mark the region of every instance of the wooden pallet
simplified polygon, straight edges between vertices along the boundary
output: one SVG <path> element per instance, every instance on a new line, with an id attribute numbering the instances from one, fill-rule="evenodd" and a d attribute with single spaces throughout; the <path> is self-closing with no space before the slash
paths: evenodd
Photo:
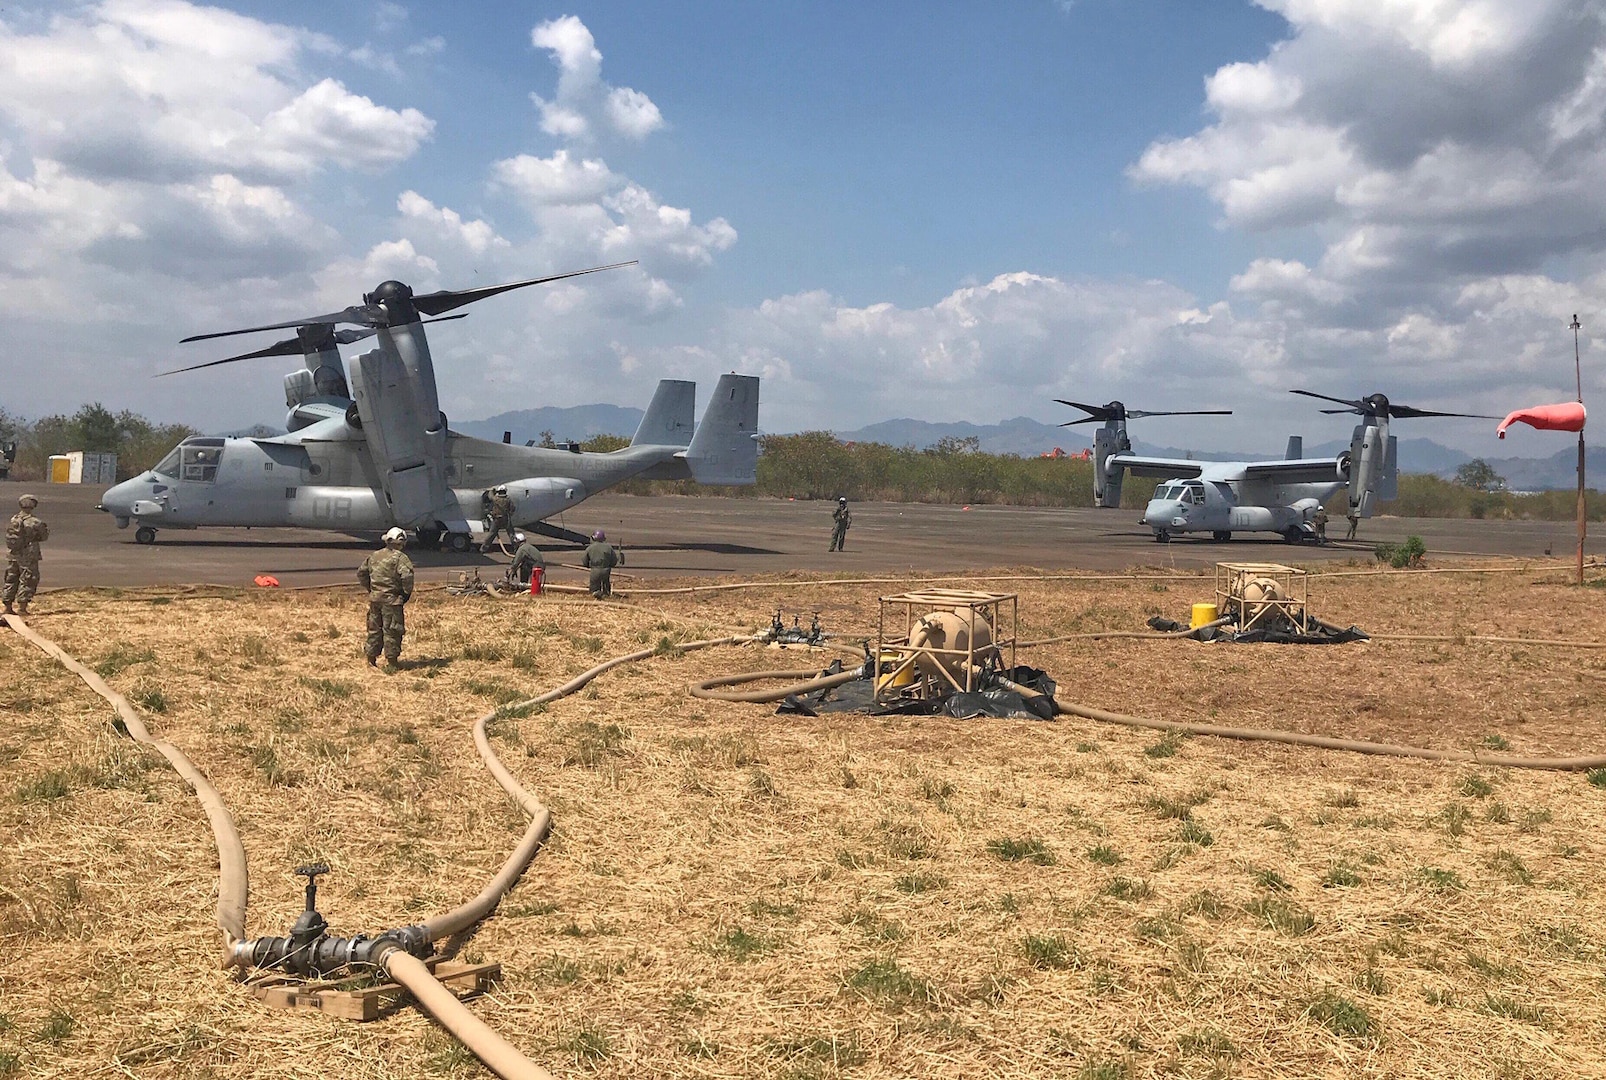
<path id="1" fill-rule="evenodd" d="M 406 994 L 405 988 L 394 982 L 347 989 L 337 982 L 304 982 L 285 975 L 269 975 L 249 982 L 248 986 L 254 996 L 271 1008 L 320 1012 L 330 1016 L 359 1021 L 371 1021 L 377 1019 L 382 1009 L 395 1004 Z M 470 964 L 433 958 L 425 962 L 439 981 L 464 996 L 485 992 L 500 976 L 500 965 L 496 963 Z"/>

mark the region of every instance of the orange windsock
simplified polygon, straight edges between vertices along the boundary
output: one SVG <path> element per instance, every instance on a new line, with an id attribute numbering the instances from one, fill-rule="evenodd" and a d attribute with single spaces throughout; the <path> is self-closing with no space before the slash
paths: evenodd
<path id="1" fill-rule="evenodd" d="M 1566 402 L 1557 404 L 1537 406 L 1510 412 L 1497 428 L 1497 436 L 1504 440 L 1507 427 L 1516 422 L 1525 423 L 1537 429 L 1576 432 L 1584 430 L 1587 411 L 1581 402 Z"/>

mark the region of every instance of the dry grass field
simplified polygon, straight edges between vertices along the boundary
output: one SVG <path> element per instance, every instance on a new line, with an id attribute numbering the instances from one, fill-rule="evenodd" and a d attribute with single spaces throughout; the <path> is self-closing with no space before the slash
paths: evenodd
<path id="1" fill-rule="evenodd" d="M 1606 1075 L 1606 912 L 1599 883 L 1606 793 L 1583 775 L 1443 765 L 1201 738 L 1179 739 L 1093 723 L 775 716 L 772 707 L 691 700 L 685 684 L 716 673 L 817 662 L 748 646 L 658 657 L 604 676 L 578 695 L 497 721 L 498 752 L 555 813 L 555 839 L 461 955 L 500 961 L 505 979 L 473 1009 L 558 1075 L 613 1077 L 1541 1077 Z M 319 906 L 339 930 L 372 932 L 415 921 L 475 893 L 514 845 L 525 821 L 483 770 L 468 735 L 474 717 L 552 687 L 606 657 L 657 643 L 764 625 L 771 609 L 814 610 L 830 631 L 874 631 L 876 586 L 646 596 L 607 605 L 564 598 L 499 602 L 426 592 L 410 607 L 405 669 L 392 675 L 361 664 L 362 603 L 354 591 L 228 595 L 61 592 L 42 602 L 31 624 L 105 675 L 214 781 L 235 815 L 251 861 L 251 934 L 283 934 L 301 904 L 298 862 L 330 863 Z M 160 759 L 115 734 L 101 699 L 16 636 L 0 631 L 0 1077 L 472 1077 L 484 1071 L 423 1014 L 407 1007 L 372 1025 L 266 1010 L 218 966 L 215 851 L 200 807 Z M 1606 650 L 1391 641 L 1328 648 L 1109 640 L 1036 649 L 1067 700 L 1143 715 L 1535 754 L 1605 752 Z M 1379 633 L 1484 633 L 1606 641 L 1606 597 L 1554 570 L 1512 574 L 1320 576 L 1312 591 L 1319 616 Z M 1179 619 L 1211 590 L 1207 578 L 1158 582 L 1020 582 L 1023 637 L 1141 626 L 1155 612 Z"/>

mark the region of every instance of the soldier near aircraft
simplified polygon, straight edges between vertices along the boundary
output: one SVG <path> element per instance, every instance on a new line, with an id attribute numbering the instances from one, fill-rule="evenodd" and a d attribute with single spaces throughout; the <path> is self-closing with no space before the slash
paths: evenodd
<path id="1" fill-rule="evenodd" d="M 48 525 L 33 513 L 38 504 L 38 499 L 29 493 L 19 497 L 19 512 L 10 519 L 7 531 L 7 561 L 3 590 L 4 613 L 26 614 L 39 585 L 40 545 L 48 539 Z"/>
<path id="2" fill-rule="evenodd" d="M 1348 527 L 1346 535 L 1346 540 L 1355 540 L 1357 535 L 1359 518 L 1359 514 L 1352 508 L 1346 515 L 1348 523 Z"/>
<path id="3" fill-rule="evenodd" d="M 514 554 L 510 571 L 516 581 L 523 586 L 529 584 L 534 571 L 538 568 L 544 571 L 545 567 L 544 555 L 532 540 L 527 538 L 521 533 L 516 533 L 514 539 L 520 543 Z"/>
<path id="4" fill-rule="evenodd" d="M 375 666 L 382 651 L 389 667 L 398 665 L 405 632 L 404 605 L 410 600 L 414 586 L 414 566 L 403 550 L 408 536 L 402 529 L 393 527 L 384 534 L 385 549 L 369 554 L 357 571 L 358 581 L 369 593 L 365 655 L 369 666 Z"/>
<path id="5" fill-rule="evenodd" d="M 511 543 L 517 543 L 512 526 L 513 505 L 505 486 L 497 486 L 482 493 L 482 508 L 490 523 L 488 532 L 482 547 L 482 552 L 489 552 L 496 543 L 501 532 L 505 530 Z"/>
<path id="6" fill-rule="evenodd" d="M 613 568 L 624 563 L 623 554 L 606 542 L 605 532 L 599 528 L 592 534 L 592 542 L 585 551 L 582 560 L 582 565 L 590 570 L 589 589 L 594 598 L 603 599 L 611 595 L 611 573 Z"/>
<path id="7" fill-rule="evenodd" d="M 852 517 L 848 507 L 846 496 L 839 496 L 836 507 L 833 513 L 833 531 L 829 551 L 833 552 L 845 550 L 845 538 L 852 522 Z"/>
<path id="8" fill-rule="evenodd" d="M 1323 504 L 1319 504 L 1313 516 L 1312 521 L 1315 531 L 1316 539 L 1319 544 L 1326 544 L 1328 540 L 1326 533 L 1326 528 L 1329 520 L 1329 516 Z"/>

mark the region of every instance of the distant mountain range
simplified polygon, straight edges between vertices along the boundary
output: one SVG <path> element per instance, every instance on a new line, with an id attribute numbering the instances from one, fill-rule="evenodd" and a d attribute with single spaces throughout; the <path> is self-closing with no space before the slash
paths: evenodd
<path id="1" fill-rule="evenodd" d="M 500 442 L 504 432 L 511 432 L 511 441 L 518 446 L 530 441 L 539 441 L 543 432 L 550 431 L 558 441 L 583 441 L 597 435 L 606 434 L 632 436 L 644 414 L 641 409 L 605 404 L 593 404 L 566 408 L 548 407 L 504 412 L 483 420 L 452 423 L 452 430 L 478 438 Z"/>
<path id="2" fill-rule="evenodd" d="M 1079 431 L 1055 426 L 1024 417 L 1018 417 L 987 426 L 965 422 L 939 423 L 906 418 L 893 419 L 835 434 L 844 442 L 874 442 L 925 449 L 945 438 L 976 438 L 983 453 L 1035 456 L 1060 448 L 1073 455 L 1090 446 L 1091 439 Z M 539 439 L 543 431 L 551 431 L 557 439 L 582 441 L 598 434 L 632 436 L 643 414 L 640 409 L 601 404 L 565 408 L 551 407 L 512 411 L 477 421 L 453 422 L 454 431 L 497 442 L 507 430 L 517 446 Z M 1570 447 L 1545 458 L 1484 458 L 1513 490 L 1569 489 L 1576 484 L 1576 451 Z M 1399 444 L 1400 469 L 1407 473 L 1428 473 L 1447 478 L 1474 456 L 1424 438 L 1401 438 Z M 1196 452 L 1134 440 L 1135 451 L 1152 456 L 1212 460 L 1232 460 L 1280 457 L 1284 443 L 1245 452 Z M 1305 446 L 1306 457 L 1332 457 L 1348 447 L 1347 442 L 1333 441 Z M 1606 449 L 1590 450 L 1586 467 L 1591 476 L 1606 477 Z"/>

